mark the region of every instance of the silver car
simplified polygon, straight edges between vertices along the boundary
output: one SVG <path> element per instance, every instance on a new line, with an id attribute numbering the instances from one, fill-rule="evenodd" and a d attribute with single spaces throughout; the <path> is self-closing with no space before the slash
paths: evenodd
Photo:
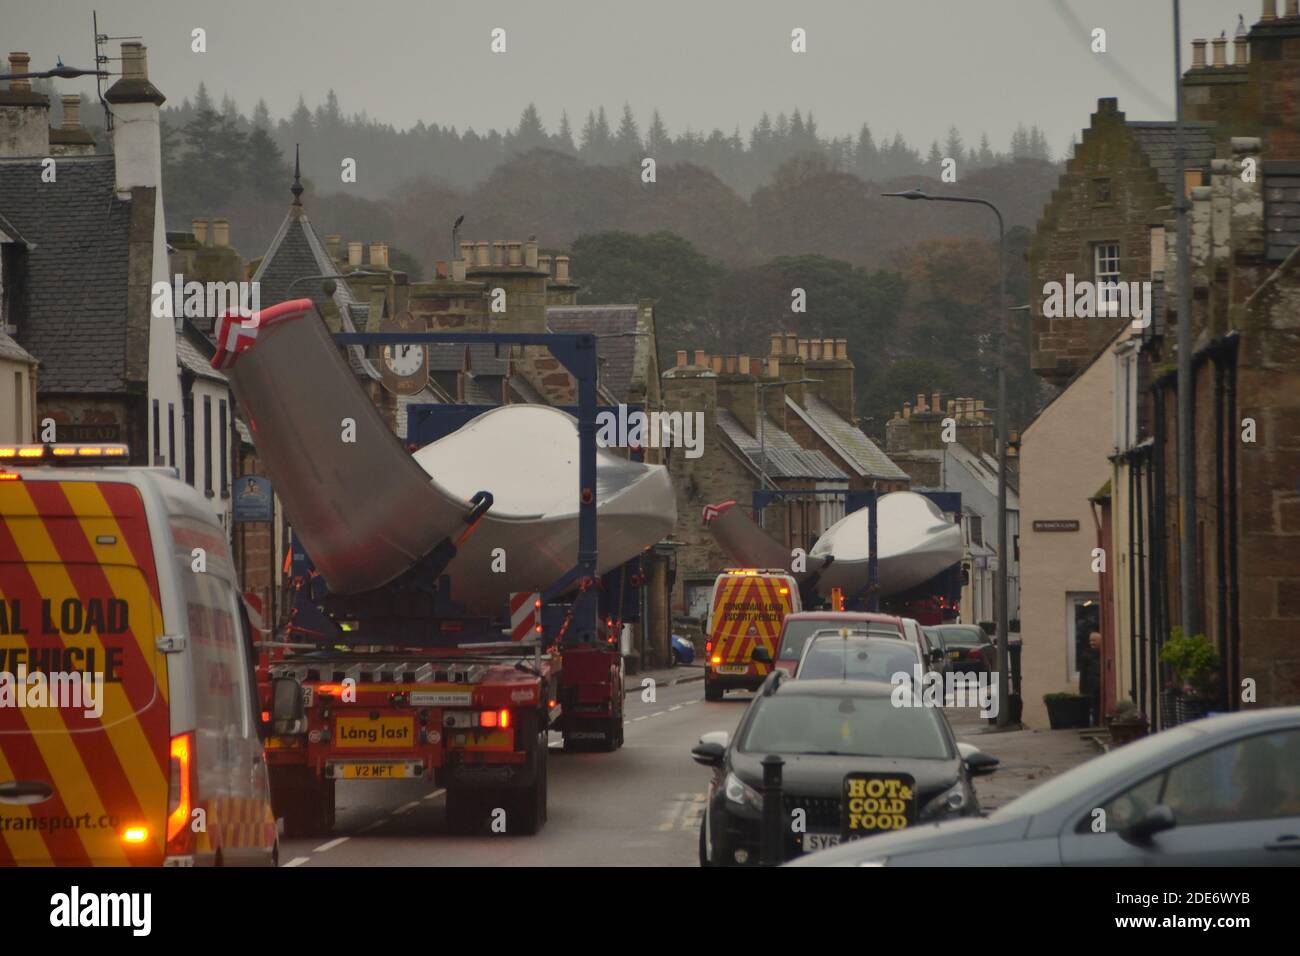
<path id="1" fill-rule="evenodd" d="M 909 866 L 1012 865 L 1035 866 L 1231 866 L 1300 865 L 1300 706 L 1212 716 L 1139 740 L 1064 772 L 983 818 L 954 820 L 863 839 L 802 858 L 794 866 Z"/>

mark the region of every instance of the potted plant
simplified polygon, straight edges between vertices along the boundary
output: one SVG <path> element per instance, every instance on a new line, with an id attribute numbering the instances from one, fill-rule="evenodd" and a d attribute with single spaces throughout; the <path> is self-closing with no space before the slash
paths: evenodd
<path id="1" fill-rule="evenodd" d="M 1114 712 L 1107 721 L 1113 746 L 1119 746 L 1146 735 L 1148 728 L 1148 720 L 1145 714 L 1141 713 L 1132 699 L 1123 699 L 1117 703 Z"/>
<path id="2" fill-rule="evenodd" d="M 1055 692 L 1044 695 L 1043 699 L 1047 710 L 1051 729 L 1080 729 L 1089 727 L 1089 698 L 1083 695 L 1064 692 Z"/>
<path id="3" fill-rule="evenodd" d="M 1171 678 L 1165 704 L 1173 703 L 1171 724 L 1178 724 L 1203 716 L 1208 709 L 1213 693 L 1216 674 L 1220 664 L 1218 655 L 1204 634 L 1186 635 L 1181 627 L 1173 627 L 1169 640 L 1164 643 L 1159 655 L 1160 661 L 1169 667 Z"/>

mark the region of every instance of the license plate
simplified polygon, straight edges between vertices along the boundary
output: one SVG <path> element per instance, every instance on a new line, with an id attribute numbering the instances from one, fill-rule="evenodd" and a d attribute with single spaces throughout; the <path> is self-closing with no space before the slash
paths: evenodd
<path id="1" fill-rule="evenodd" d="M 748 671 L 748 665 L 717 665 L 715 669 L 718 673 L 727 674 L 746 674 Z"/>
<path id="2" fill-rule="evenodd" d="M 948 656 L 952 659 L 959 659 L 963 654 L 959 651 L 950 651 Z"/>
<path id="3" fill-rule="evenodd" d="M 346 764 L 339 767 L 343 779 L 384 779 L 409 778 L 417 776 L 414 765 L 405 763 L 374 763 L 372 764 Z"/>
<path id="4" fill-rule="evenodd" d="M 335 746 L 341 748 L 405 748 L 414 746 L 413 723 L 412 717 L 380 717 L 373 719 L 367 716 L 338 716 L 335 721 Z"/>
<path id="5" fill-rule="evenodd" d="M 810 852 L 840 845 L 841 839 L 840 834 L 834 833 L 805 833 L 802 840 L 802 847 L 805 852 Z"/>

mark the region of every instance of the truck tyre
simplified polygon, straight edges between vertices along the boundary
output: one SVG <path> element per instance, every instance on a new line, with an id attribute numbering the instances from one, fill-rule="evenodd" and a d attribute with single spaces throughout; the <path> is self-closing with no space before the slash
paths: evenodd
<path id="1" fill-rule="evenodd" d="M 547 819 L 547 757 L 549 748 L 545 737 L 539 733 L 535 737 L 528 761 L 534 770 L 532 783 L 526 787 L 516 789 L 511 792 L 511 799 L 507 801 L 507 832 L 517 835 L 534 835 Z"/>
<path id="2" fill-rule="evenodd" d="M 318 778 L 310 768 L 291 768 L 272 775 L 273 792 L 277 811 L 284 819 L 286 836 L 292 838 L 317 836 L 332 831 L 335 820 L 335 781 Z"/>
<path id="3" fill-rule="evenodd" d="M 721 701 L 724 691 L 717 683 L 706 679 L 704 685 L 705 701 Z"/>

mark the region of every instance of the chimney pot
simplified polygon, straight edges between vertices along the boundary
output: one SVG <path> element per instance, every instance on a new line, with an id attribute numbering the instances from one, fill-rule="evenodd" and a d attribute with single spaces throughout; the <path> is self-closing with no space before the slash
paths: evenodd
<path id="1" fill-rule="evenodd" d="M 797 341 L 797 333 L 791 332 L 785 332 L 785 354 L 788 356 L 794 356 L 798 354 Z"/>
<path id="2" fill-rule="evenodd" d="M 1206 47 L 1207 41 L 1204 39 L 1196 39 L 1192 41 L 1193 57 L 1191 69 L 1201 69 L 1206 67 Z"/>
<path id="3" fill-rule="evenodd" d="M 686 350 L 677 350 L 676 355 L 676 367 L 682 367 L 687 365 L 688 354 Z"/>
<path id="4" fill-rule="evenodd" d="M 442 260 L 435 260 L 435 279 L 447 279 L 447 263 Z"/>
<path id="5" fill-rule="evenodd" d="M 463 282 L 466 278 L 466 260 L 463 258 L 457 258 L 451 262 L 451 280 L 457 282 Z"/>
<path id="6" fill-rule="evenodd" d="M 522 254 L 522 243 L 519 241 L 509 241 L 506 243 L 507 255 L 507 265 L 511 267 L 519 267 L 523 265 Z"/>
<path id="7" fill-rule="evenodd" d="M 545 272 L 550 276 L 552 269 L 552 257 L 549 255 L 539 255 L 537 261 L 537 268 L 540 270 Z"/>
<path id="8" fill-rule="evenodd" d="M 738 366 L 738 370 L 741 374 L 748 375 L 752 375 L 753 371 L 750 356 L 746 354 L 739 354 L 737 362 Z"/>
<path id="9" fill-rule="evenodd" d="M 377 241 L 372 241 L 369 247 L 369 264 L 373 267 L 387 268 L 387 260 L 387 249 L 385 244 Z"/>
<path id="10" fill-rule="evenodd" d="M 1234 66 L 1242 67 L 1247 65 L 1249 60 L 1249 50 L 1247 37 L 1243 36 L 1239 36 L 1234 39 Z"/>
<path id="11" fill-rule="evenodd" d="M 1263 0 L 1261 17 L 1261 21 L 1267 21 L 1277 19 L 1276 8 L 1276 0 Z"/>
<path id="12" fill-rule="evenodd" d="M 724 371 L 724 358 L 720 355 L 715 355 L 708 358 L 707 365 L 717 374 L 722 374 Z"/>
<path id="13" fill-rule="evenodd" d="M 144 80 L 148 78 L 147 63 L 147 50 L 143 43 L 136 41 L 126 41 L 121 44 L 121 56 L 122 78 L 127 79 L 135 79 Z"/>
<path id="14" fill-rule="evenodd" d="M 985 416 L 985 410 L 984 408 L 985 404 L 984 400 L 975 400 L 974 404 L 975 406 L 975 414 L 977 418 L 983 419 Z"/>
<path id="15" fill-rule="evenodd" d="M 809 340 L 805 339 L 798 339 L 798 354 L 805 362 L 809 360 L 810 351 Z"/>
<path id="16" fill-rule="evenodd" d="M 1287 0 L 1286 9 L 1286 16 L 1289 18 L 1300 17 L 1300 0 Z"/>
<path id="17" fill-rule="evenodd" d="M 80 95 L 73 94 L 61 96 L 61 101 L 63 112 L 61 128 L 65 130 L 80 130 Z"/>
<path id="18" fill-rule="evenodd" d="M 475 245 L 475 252 L 476 256 L 475 263 L 477 267 L 483 268 L 490 266 L 490 245 L 488 241 L 478 241 Z"/>
<path id="19" fill-rule="evenodd" d="M 922 412 L 926 410 L 926 397 L 924 393 L 918 393 L 915 409 L 918 412 Z"/>
<path id="20" fill-rule="evenodd" d="M 219 218 L 212 221 L 212 234 L 214 247 L 223 248 L 229 246 L 229 219 Z"/>
<path id="21" fill-rule="evenodd" d="M 770 340 L 770 350 L 769 355 L 778 356 L 782 353 L 782 337 L 781 333 L 771 333 Z"/>
<path id="22" fill-rule="evenodd" d="M 703 350 L 696 350 L 694 354 L 694 365 L 704 367 L 707 363 L 706 358 L 706 352 Z"/>
<path id="23" fill-rule="evenodd" d="M 779 355 L 773 354 L 767 358 L 767 377 L 775 379 L 780 376 L 780 359 Z"/>
<path id="24" fill-rule="evenodd" d="M 491 246 L 492 254 L 491 265 L 498 267 L 504 267 L 506 260 L 506 242 L 503 240 L 493 240 Z"/>
<path id="25" fill-rule="evenodd" d="M 937 412 L 941 409 L 940 397 L 940 393 L 936 391 L 931 394 L 931 410 Z"/>
<path id="26" fill-rule="evenodd" d="M 733 374 L 737 372 L 737 356 L 733 355 L 725 356 L 725 371 L 729 374 Z"/>
<path id="27" fill-rule="evenodd" d="M 903 416 L 904 420 L 910 420 L 911 412 L 911 402 L 905 402 L 903 406 Z"/>
<path id="28" fill-rule="evenodd" d="M 459 241 L 459 257 L 467 264 L 472 264 L 474 260 L 474 243 L 471 241 Z"/>
<path id="29" fill-rule="evenodd" d="M 14 51 L 9 54 L 8 60 L 10 73 L 24 73 L 29 72 L 30 55 L 26 52 L 20 51 Z M 9 91 L 31 91 L 31 80 L 24 78 L 20 79 L 16 78 L 9 81 Z"/>
<path id="30" fill-rule="evenodd" d="M 570 257 L 566 255 L 557 255 L 555 258 L 555 279 L 557 283 L 570 283 L 570 278 L 569 270 L 570 268 Z"/>
<path id="31" fill-rule="evenodd" d="M 836 340 L 836 358 L 840 360 L 847 360 L 847 339 L 841 338 Z"/>
<path id="32" fill-rule="evenodd" d="M 327 253 L 332 262 L 337 262 L 339 258 L 339 253 L 342 239 L 341 234 L 332 234 L 326 236 Z"/>
<path id="33" fill-rule="evenodd" d="M 191 224 L 193 233 L 197 242 L 202 246 L 207 246 L 207 241 L 208 219 L 204 218 L 193 218 Z"/>
<path id="34" fill-rule="evenodd" d="M 348 264 L 353 267 L 361 267 L 363 260 L 363 243 L 360 241 L 348 241 Z"/>
<path id="35" fill-rule="evenodd" d="M 535 237 L 531 237 L 525 242 L 524 249 L 524 262 L 525 266 L 531 269 L 538 269 L 538 243 Z"/>
<path id="36" fill-rule="evenodd" d="M 1217 69 L 1226 67 L 1226 51 L 1227 41 L 1226 37 L 1219 37 L 1212 40 L 1213 50 L 1213 67 Z"/>

